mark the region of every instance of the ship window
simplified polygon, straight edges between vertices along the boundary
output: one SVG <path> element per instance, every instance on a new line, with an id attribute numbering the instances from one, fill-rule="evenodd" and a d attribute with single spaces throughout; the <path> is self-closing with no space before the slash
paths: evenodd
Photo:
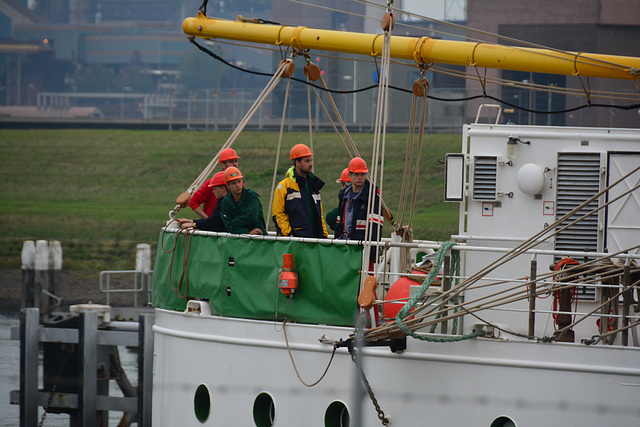
<path id="1" fill-rule="evenodd" d="M 196 417 L 200 423 L 204 423 L 208 418 L 210 413 L 211 403 L 210 394 L 208 388 L 204 384 L 200 384 L 197 389 L 194 396 L 194 409 Z"/>
<path id="2" fill-rule="evenodd" d="M 515 422 L 508 417 L 504 416 L 501 416 L 497 418 L 492 422 L 490 427 L 516 427 L 516 426 Z"/>
<path id="3" fill-rule="evenodd" d="M 275 418 L 275 406 L 274 401 L 271 395 L 264 392 L 259 394 L 256 398 L 254 402 L 253 409 L 253 416 L 256 427 L 268 427 L 272 426 Z"/>
<path id="4" fill-rule="evenodd" d="M 350 424 L 350 417 L 349 412 L 345 404 L 339 401 L 333 401 L 328 407 L 325 413 L 325 427 L 348 427 Z"/>

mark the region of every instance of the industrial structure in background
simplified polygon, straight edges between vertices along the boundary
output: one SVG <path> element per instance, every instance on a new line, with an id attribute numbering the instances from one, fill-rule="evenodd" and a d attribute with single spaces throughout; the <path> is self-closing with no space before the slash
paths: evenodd
<path id="1" fill-rule="evenodd" d="M 0 0 L 0 126 L 86 125 L 91 126 L 229 129 L 235 126 L 269 77 L 241 72 L 201 54 L 184 36 L 180 26 L 186 12 L 198 7 L 201 0 L 164 1 L 76 0 L 35 1 L 29 0 Z M 640 3 L 634 0 L 570 0 L 559 3 L 551 0 L 536 0 L 523 3 L 504 0 L 475 0 L 471 2 L 443 1 L 444 12 L 459 18 L 466 8 L 466 21 L 459 22 L 473 28 L 560 49 L 580 45 L 583 51 L 640 54 Z M 537 73 L 476 69 L 466 66 L 467 73 L 477 73 L 480 78 L 475 81 L 428 71 L 432 97 L 448 100 L 461 99 L 484 93 L 506 101 L 504 119 L 518 124 L 530 124 L 623 127 L 640 127 L 639 110 L 594 108 L 559 114 L 541 114 L 528 111 L 563 111 L 585 103 L 584 93 L 617 89 L 618 82 L 599 81 L 593 84 L 586 79 Z M 317 57 L 329 88 L 349 92 L 337 96 L 337 105 L 352 130 L 371 131 L 374 119 L 373 101 L 376 89 L 356 93 L 352 91 L 377 84 L 376 63 L 340 61 L 346 54 L 336 57 Z M 379 20 L 364 18 L 375 15 L 373 2 L 351 3 L 329 0 L 310 14 L 308 26 L 335 30 L 377 32 Z M 209 1 L 209 15 L 231 19 L 250 10 L 255 18 L 287 24 L 306 14 L 304 3 L 281 0 Z M 212 41 L 207 48 L 234 66 L 254 72 L 271 74 L 284 54 Z M 430 101 L 427 127 L 431 131 L 452 131 L 473 120 L 478 107 L 485 99 L 466 101 Z M 442 35 L 438 22 L 420 23 L 409 15 L 398 16 L 396 34 L 412 36 L 480 38 L 461 29 L 459 34 Z M 260 113 L 256 125 L 260 130 L 278 126 L 284 90 L 279 90 Z M 294 84 L 288 112 L 293 128 L 299 118 L 303 128 L 306 115 L 306 86 Z M 391 85 L 408 90 L 418 75 L 417 71 L 394 72 Z M 529 83 L 543 86 L 576 88 L 576 97 L 527 89 Z M 503 78 L 522 82 L 524 87 L 482 86 L 480 79 Z M 317 127 L 329 126 L 316 102 L 313 108 Z M 393 111 L 389 122 L 406 122 L 404 111 Z M 409 96 L 402 91 L 392 91 L 391 99 Z M 401 8 L 412 3 L 395 0 L 393 7 Z M 305 78 L 300 65 L 293 77 Z M 514 44 L 499 39 L 497 43 Z"/>

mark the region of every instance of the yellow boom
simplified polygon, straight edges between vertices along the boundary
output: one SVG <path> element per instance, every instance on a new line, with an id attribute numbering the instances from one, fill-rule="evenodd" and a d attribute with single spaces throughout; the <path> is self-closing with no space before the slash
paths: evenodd
<path id="1" fill-rule="evenodd" d="M 638 79 L 640 72 L 640 58 L 634 57 L 574 52 L 560 52 L 552 50 L 514 47 L 484 43 L 452 41 L 421 37 L 392 36 L 390 54 L 392 58 L 414 60 L 419 63 L 444 63 L 448 64 L 523 71 L 620 79 Z M 199 14 L 194 18 L 188 18 L 183 21 L 183 31 L 189 35 L 204 38 L 215 38 L 275 45 L 291 46 L 300 50 L 328 51 L 377 56 L 382 52 L 383 39 L 381 35 L 287 26 L 261 24 L 210 18 Z"/>

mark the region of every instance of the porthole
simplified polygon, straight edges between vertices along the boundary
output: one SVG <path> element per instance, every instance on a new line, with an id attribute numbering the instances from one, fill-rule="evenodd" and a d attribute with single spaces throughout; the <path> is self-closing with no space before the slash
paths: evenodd
<path id="1" fill-rule="evenodd" d="M 256 427 L 268 427 L 272 426 L 275 418 L 275 404 L 271 395 L 267 393 L 263 392 L 256 397 L 253 407 L 253 416 Z"/>
<path id="2" fill-rule="evenodd" d="M 203 384 L 200 384 L 197 389 L 194 396 L 194 409 L 196 417 L 200 423 L 204 423 L 208 418 L 210 413 L 211 405 L 211 399 L 209 391 L 207 387 Z"/>
<path id="3" fill-rule="evenodd" d="M 492 422 L 490 427 L 517 427 L 514 421 L 509 418 L 505 416 L 501 416 L 497 418 Z"/>
<path id="4" fill-rule="evenodd" d="M 333 401 L 327 408 L 325 415 L 325 427 L 348 427 L 350 424 L 350 415 L 348 409 L 345 404 L 339 401 Z"/>

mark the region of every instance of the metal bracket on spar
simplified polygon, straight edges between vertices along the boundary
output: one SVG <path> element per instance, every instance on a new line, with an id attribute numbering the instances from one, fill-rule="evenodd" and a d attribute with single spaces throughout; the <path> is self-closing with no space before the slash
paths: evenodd
<path id="1" fill-rule="evenodd" d="M 304 49 L 301 43 L 301 34 L 302 30 L 306 29 L 308 27 L 299 26 L 295 28 L 294 27 L 293 32 L 290 41 L 291 46 L 301 51 L 304 50 Z"/>
<path id="2" fill-rule="evenodd" d="M 414 55 L 413 53 L 414 60 L 418 66 L 420 66 L 429 62 L 422 57 L 422 48 L 424 44 L 430 37 L 426 36 L 422 36 L 416 43 L 414 50 Z"/>

